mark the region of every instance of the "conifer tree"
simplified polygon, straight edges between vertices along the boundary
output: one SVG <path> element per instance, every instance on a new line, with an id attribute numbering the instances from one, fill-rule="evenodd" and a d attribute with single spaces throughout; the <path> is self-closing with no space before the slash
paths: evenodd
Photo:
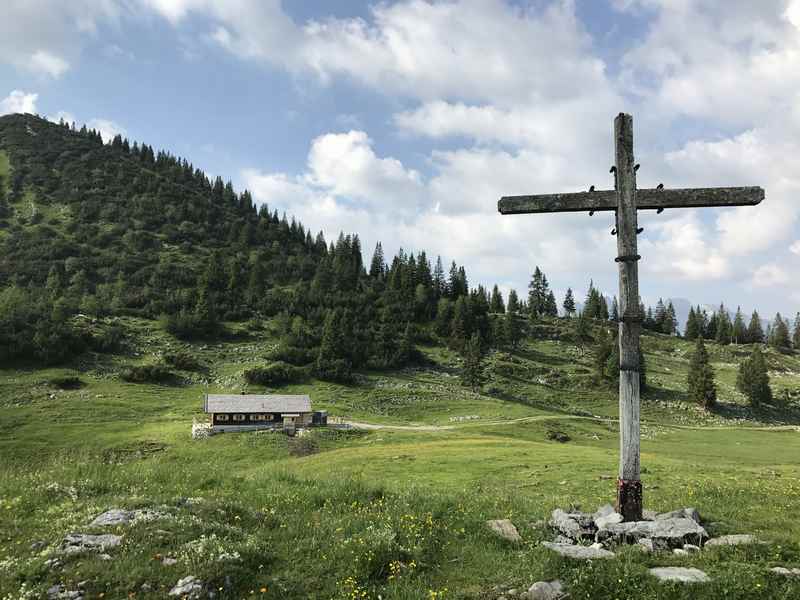
<path id="1" fill-rule="evenodd" d="M 434 325 L 434 331 L 439 338 L 445 340 L 449 338 L 451 330 L 451 326 L 453 315 L 453 303 L 449 298 L 441 297 L 437 304 L 437 310 Z"/>
<path id="2" fill-rule="evenodd" d="M 532 317 L 537 317 L 545 313 L 546 291 L 547 286 L 546 279 L 538 266 L 536 266 L 529 285 L 528 302 L 528 308 Z"/>
<path id="3" fill-rule="evenodd" d="M 717 315 L 717 326 L 715 338 L 718 343 L 723 344 L 731 344 L 732 325 L 728 311 L 721 303 Z"/>
<path id="4" fill-rule="evenodd" d="M 782 350 L 791 349 L 791 341 L 787 322 L 782 317 L 780 313 L 777 313 L 772 325 L 769 341 L 770 345 L 778 349 Z"/>
<path id="5" fill-rule="evenodd" d="M 438 256 L 435 265 L 432 276 L 434 293 L 434 298 L 436 301 L 447 293 L 447 284 L 441 258 L 442 257 Z"/>
<path id="6" fill-rule="evenodd" d="M 614 296 L 612 301 L 612 305 L 609 318 L 613 323 L 618 323 L 620 319 L 619 314 L 619 308 L 618 301 L 616 296 Z M 642 313 L 643 315 L 643 310 Z"/>
<path id="7" fill-rule="evenodd" d="M 524 336 L 524 320 L 520 317 L 518 312 L 514 312 L 508 311 L 505 316 L 503 321 L 504 329 L 503 336 L 504 338 L 512 349 L 517 349 Z"/>
<path id="8" fill-rule="evenodd" d="M 521 309 L 518 298 L 517 292 L 513 289 L 510 289 L 508 297 L 507 312 L 511 314 L 518 314 Z"/>
<path id="9" fill-rule="evenodd" d="M 687 318 L 684 335 L 685 339 L 690 340 L 694 340 L 701 336 L 700 332 L 700 328 L 698 325 L 697 315 L 693 307 L 690 306 L 690 309 Z"/>
<path id="10" fill-rule="evenodd" d="M 382 246 L 380 240 L 376 245 L 370 265 L 369 276 L 375 279 L 382 279 L 385 273 L 386 268 Z"/>
<path id="11" fill-rule="evenodd" d="M 745 325 L 743 315 L 740 307 L 737 307 L 732 328 L 732 340 L 734 344 L 746 343 L 748 342 L 747 337 L 747 329 Z"/>
<path id="12" fill-rule="evenodd" d="M 659 298 L 658 302 L 657 302 L 654 314 L 654 320 L 655 330 L 663 333 L 667 333 L 665 330 L 666 308 L 662 298 Z"/>
<path id="13" fill-rule="evenodd" d="M 576 310 L 576 307 L 572 289 L 568 287 L 564 300 L 562 305 L 566 316 L 570 317 L 574 315 Z"/>
<path id="14" fill-rule="evenodd" d="M 668 303 L 666 311 L 664 327 L 664 333 L 671 335 L 676 334 L 678 326 L 676 312 L 673 304 L 671 300 Z"/>
<path id="15" fill-rule="evenodd" d="M 412 362 L 414 354 L 414 331 L 411 323 L 407 323 L 392 362 L 394 366 L 398 367 L 407 365 Z"/>
<path id="16" fill-rule="evenodd" d="M 613 354 L 615 341 L 604 326 L 601 326 L 597 337 L 594 355 L 594 364 L 597 375 L 601 378 L 607 377 L 607 368 L 609 357 Z"/>
<path id="17" fill-rule="evenodd" d="M 451 325 L 450 338 L 450 346 L 460 352 L 463 350 L 472 333 L 472 327 L 469 302 L 468 298 L 464 296 L 459 296 L 455 303 Z"/>
<path id="18" fill-rule="evenodd" d="M 795 350 L 800 350 L 800 311 L 796 315 L 794 322 L 794 327 L 792 339 L 793 346 Z"/>
<path id="19" fill-rule="evenodd" d="M 344 317 L 342 310 L 338 308 L 333 310 L 329 310 L 326 316 L 319 352 L 316 363 L 317 374 L 323 379 L 346 382 L 352 378 L 352 365 L 346 354 L 347 342 L 344 330 L 346 326 L 343 321 Z"/>
<path id="20" fill-rule="evenodd" d="M 554 293 L 551 291 L 549 291 L 546 298 L 545 307 L 545 315 L 552 317 L 558 317 L 558 310 Z"/>
<path id="21" fill-rule="evenodd" d="M 474 333 L 466 343 L 464 349 L 463 367 L 461 377 L 462 384 L 469 387 L 475 392 L 482 381 L 482 363 L 483 357 L 480 338 Z"/>
<path id="22" fill-rule="evenodd" d="M 710 317 L 706 321 L 704 329 L 704 338 L 708 340 L 715 340 L 717 336 L 718 323 L 719 321 L 717 313 L 712 313 Z"/>
<path id="23" fill-rule="evenodd" d="M 707 409 L 713 408 L 716 403 L 716 388 L 714 380 L 714 371 L 710 364 L 708 355 L 702 337 L 698 337 L 696 341 L 695 351 L 690 360 L 688 376 L 687 378 L 689 397 L 694 401 Z"/>
<path id="24" fill-rule="evenodd" d="M 494 313 L 505 313 L 505 306 L 502 295 L 496 283 L 493 288 L 491 297 L 490 306 L 490 311 Z"/>
<path id="25" fill-rule="evenodd" d="M 772 398 L 772 392 L 769 383 L 769 378 L 765 361 L 759 345 L 755 345 L 750 357 L 741 363 L 738 371 L 736 384 L 738 389 L 746 395 L 751 405 L 755 409 L 760 408 L 763 404 L 771 402 Z"/>

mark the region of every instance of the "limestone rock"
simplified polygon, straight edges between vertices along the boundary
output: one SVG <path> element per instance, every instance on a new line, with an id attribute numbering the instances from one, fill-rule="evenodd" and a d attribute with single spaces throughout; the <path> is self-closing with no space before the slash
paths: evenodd
<path id="1" fill-rule="evenodd" d="M 652 553 L 656 550 L 652 539 L 648 538 L 642 538 L 637 541 L 637 545 L 638 544 L 641 550 L 647 553 Z"/>
<path id="2" fill-rule="evenodd" d="M 195 599 L 200 597 L 203 591 L 203 584 L 198 578 L 192 575 L 190 575 L 179 580 L 175 586 L 169 591 L 169 596 L 176 596 L 183 598 Z"/>
<path id="3" fill-rule="evenodd" d="M 669 581 L 687 583 L 700 583 L 710 581 L 710 578 L 702 571 L 695 568 L 673 567 L 659 567 L 648 569 L 651 574 L 661 581 Z"/>
<path id="4" fill-rule="evenodd" d="M 91 527 L 100 527 L 122 525 L 126 525 L 136 521 L 150 521 L 166 517 L 167 515 L 157 511 L 146 509 L 129 510 L 119 509 L 110 509 L 96 517 L 89 525 Z"/>
<path id="5" fill-rule="evenodd" d="M 704 528 L 691 519 L 683 517 L 650 521 L 639 521 L 611 524 L 597 531 L 597 541 L 603 541 L 611 538 L 617 541 L 637 541 L 642 538 L 650 538 L 654 540 L 665 540 L 670 547 L 682 547 L 685 543 L 694 542 L 700 542 L 709 537 Z"/>
<path id="6" fill-rule="evenodd" d="M 611 504 L 607 504 L 602 506 L 595 512 L 593 516 L 596 523 L 597 518 L 606 517 L 616 512 L 614 508 Z"/>
<path id="7" fill-rule="evenodd" d="M 692 519 L 695 523 L 700 524 L 701 521 L 699 513 L 695 508 L 689 507 L 665 513 L 661 513 L 656 515 L 654 520 L 665 520 L 679 518 L 685 518 Z"/>
<path id="8" fill-rule="evenodd" d="M 619 513 L 613 512 L 605 516 L 595 517 L 595 524 L 598 529 L 605 529 L 608 525 L 617 524 L 623 522 L 623 516 Z"/>
<path id="9" fill-rule="evenodd" d="M 122 543 L 122 536 L 111 534 L 93 535 L 87 534 L 73 533 L 66 536 L 61 545 L 61 551 L 65 554 L 73 554 L 91 551 L 99 551 L 118 546 Z"/>
<path id="10" fill-rule="evenodd" d="M 81 590 L 66 590 L 63 585 L 56 584 L 47 589 L 47 596 L 48 600 L 83 600 L 84 596 L 84 592 Z"/>
<path id="11" fill-rule="evenodd" d="M 791 569 L 783 567 L 774 567 L 769 569 L 769 571 L 779 575 L 793 577 L 800 577 L 800 568 L 791 568 Z"/>
<path id="12" fill-rule="evenodd" d="M 682 548 L 677 548 L 673 550 L 673 554 L 680 556 L 685 556 L 689 554 L 690 553 L 686 550 Z"/>
<path id="13" fill-rule="evenodd" d="M 487 526 L 499 536 L 511 542 L 517 543 L 522 541 L 522 539 L 513 523 L 507 519 L 499 519 L 497 520 L 491 520 L 487 521 Z"/>
<path id="14" fill-rule="evenodd" d="M 735 534 L 733 535 L 726 535 L 710 539 L 705 544 L 705 546 L 727 546 L 753 544 L 759 542 L 755 536 L 747 534 Z"/>
<path id="15" fill-rule="evenodd" d="M 534 583 L 529 589 L 527 593 L 527 600 L 557 600 L 565 597 L 562 582 L 559 580 L 554 580 L 548 582 L 542 581 Z"/>
<path id="16" fill-rule="evenodd" d="M 556 509 L 552 512 L 550 524 L 562 534 L 574 540 L 580 540 L 584 538 L 593 537 L 596 528 L 594 524 L 593 515 L 577 512 L 568 513 L 560 509 Z"/>
<path id="17" fill-rule="evenodd" d="M 613 558 L 615 554 L 607 550 L 593 547 L 569 544 L 563 544 L 548 542 L 543 542 L 543 546 L 565 557 L 582 560 L 601 559 Z"/>
<path id="18" fill-rule="evenodd" d="M 642 511 L 642 520 L 646 520 L 649 521 L 655 520 L 658 514 L 657 512 L 649 509 L 646 509 Z"/>
<path id="19" fill-rule="evenodd" d="M 172 557 L 164 557 L 161 562 L 165 566 L 171 566 L 177 564 L 178 560 Z"/>
<path id="20" fill-rule="evenodd" d="M 569 544 L 573 544 L 577 543 L 573 539 L 563 535 L 560 534 L 555 537 L 553 541 L 556 543 Z"/>
<path id="21" fill-rule="evenodd" d="M 689 553 L 693 553 L 698 552 L 702 549 L 699 546 L 691 544 L 684 544 L 683 549 Z"/>

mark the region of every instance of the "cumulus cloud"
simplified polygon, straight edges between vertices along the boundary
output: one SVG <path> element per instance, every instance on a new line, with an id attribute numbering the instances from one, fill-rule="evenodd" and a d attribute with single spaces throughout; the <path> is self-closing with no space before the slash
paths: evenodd
<path id="1" fill-rule="evenodd" d="M 71 0 L 67 2 L 53 2 L 46 0 L 12 0 L 3 4 L 0 25 L 0 61 L 42 77 L 55 78 L 61 77 L 71 66 L 73 62 L 79 55 L 86 38 L 97 34 L 100 23 L 116 22 L 125 11 L 125 3 L 118 0 Z"/>
<path id="2" fill-rule="evenodd" d="M 790 251 L 796 255 L 800 255 L 800 240 L 796 240 L 790 247 Z"/>
<path id="3" fill-rule="evenodd" d="M 790 277 L 786 270 L 778 264 L 766 264 L 759 267 L 753 272 L 753 284 L 758 287 L 771 287 L 788 283 L 790 281 Z"/>
<path id="4" fill-rule="evenodd" d="M 38 93 L 29 93 L 19 90 L 12 90 L 8 96 L 0 101 L 0 115 L 18 113 L 36 113 L 36 102 L 38 98 Z"/>

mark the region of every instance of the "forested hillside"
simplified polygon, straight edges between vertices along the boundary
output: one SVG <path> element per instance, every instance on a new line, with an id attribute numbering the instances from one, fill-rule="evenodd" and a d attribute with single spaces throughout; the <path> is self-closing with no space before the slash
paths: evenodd
<path id="1" fill-rule="evenodd" d="M 279 364 L 272 373 L 253 373 L 254 380 L 292 379 L 293 367 L 306 368 L 327 379 L 348 380 L 354 368 L 395 367 L 420 361 L 414 342 L 437 340 L 473 359 L 490 348 L 515 348 L 531 323 L 541 316 L 557 316 L 560 308 L 544 273 L 535 268 L 526 298 L 469 285 L 464 267 L 431 260 L 424 251 L 399 253 L 388 261 L 379 243 L 368 266 L 364 264 L 359 236 L 341 234 L 333 243 L 265 205 L 257 207 L 247 189 L 239 193 L 218 177 L 213 181 L 186 160 L 118 136 L 104 145 L 98 132 L 29 115 L 0 117 L 0 359 L 21 358 L 53 363 L 89 348 L 100 351 L 116 350 L 124 341 L 125 331 L 111 318 L 89 329 L 73 316 L 80 314 L 94 317 L 131 316 L 162 320 L 166 330 L 184 339 L 211 339 L 226 336 L 225 322 L 276 318 L 283 347 L 271 357 Z M 733 319 L 722 304 L 711 316 L 699 308 L 690 312 L 685 337 L 703 337 L 724 343 L 768 341 L 785 350 L 800 345 L 800 314 L 792 324 L 778 314 L 765 335 L 755 312 L 747 328 L 740 310 Z M 561 304 L 561 314 L 578 317 L 575 335 L 584 336 L 590 320 L 617 321 L 617 298 L 610 303 L 591 282 L 580 312 L 570 288 Z M 645 328 L 670 335 L 678 332 L 673 304 L 659 300 L 655 310 L 642 307 Z"/>

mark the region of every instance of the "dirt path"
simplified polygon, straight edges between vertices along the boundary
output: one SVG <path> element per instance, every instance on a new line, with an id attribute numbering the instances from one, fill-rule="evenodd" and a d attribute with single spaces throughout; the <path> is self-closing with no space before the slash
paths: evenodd
<path id="1" fill-rule="evenodd" d="M 554 414 L 552 415 L 538 415 L 498 421 L 497 420 L 485 421 L 478 420 L 450 425 L 402 425 L 373 423 L 344 420 L 343 422 L 357 429 L 370 430 L 430 431 L 447 431 L 475 427 L 512 425 L 527 422 L 553 420 L 587 420 L 609 422 L 617 422 L 617 418 L 576 415 L 568 415 Z M 793 430 L 800 433 L 800 426 L 796 425 L 755 426 L 723 425 L 706 426 L 650 423 L 646 423 L 642 425 L 660 425 L 664 427 L 677 429 L 718 430 L 739 430 L 770 431 Z"/>

